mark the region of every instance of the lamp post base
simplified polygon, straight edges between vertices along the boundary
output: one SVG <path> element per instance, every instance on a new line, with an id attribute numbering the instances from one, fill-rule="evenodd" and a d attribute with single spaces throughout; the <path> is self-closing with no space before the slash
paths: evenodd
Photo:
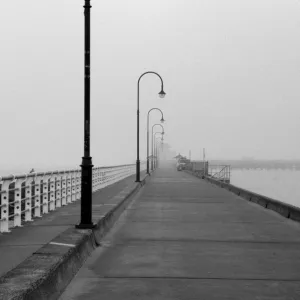
<path id="1" fill-rule="evenodd" d="M 93 224 L 76 224 L 75 227 L 77 229 L 94 229 L 96 226 L 96 224 L 95 224 L 91 223 Z"/>
<path id="2" fill-rule="evenodd" d="M 147 159 L 147 174 L 150 175 L 150 168 L 149 163 L 149 159 Z"/>
<path id="3" fill-rule="evenodd" d="M 85 229 L 89 229 L 93 228 L 94 225 L 92 221 L 92 170 L 93 166 L 91 157 L 87 156 L 82 158 L 81 171 L 81 215 L 80 224 L 77 225 L 76 228 Z"/>
<path id="4" fill-rule="evenodd" d="M 137 160 L 136 163 L 136 181 L 134 182 L 140 182 L 140 160 Z"/>

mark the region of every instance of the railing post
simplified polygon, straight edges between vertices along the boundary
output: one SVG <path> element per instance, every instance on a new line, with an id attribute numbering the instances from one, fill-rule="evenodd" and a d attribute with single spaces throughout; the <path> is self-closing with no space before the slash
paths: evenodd
<path id="1" fill-rule="evenodd" d="M 52 174 L 50 178 L 50 211 L 56 210 L 55 209 L 55 201 L 56 203 L 55 194 L 55 183 L 56 177 Z"/>
<path id="2" fill-rule="evenodd" d="M 104 186 L 104 173 L 103 169 L 99 169 L 101 170 L 100 173 L 100 180 L 101 188 L 105 187 Z"/>
<path id="3" fill-rule="evenodd" d="M 49 176 L 45 176 L 44 174 L 43 179 L 43 185 L 42 183 L 43 189 L 43 195 L 42 210 L 43 214 L 47 214 L 49 211 Z"/>
<path id="4" fill-rule="evenodd" d="M 22 210 L 21 209 L 22 206 L 21 197 L 22 184 L 23 180 L 21 179 L 17 179 L 15 182 L 14 199 L 15 203 L 14 204 L 14 227 L 20 227 L 22 226 L 21 213 Z"/>
<path id="5" fill-rule="evenodd" d="M 105 188 L 107 184 L 107 170 L 109 169 L 106 168 L 104 169 L 103 170 L 103 188 Z"/>
<path id="6" fill-rule="evenodd" d="M 73 171 L 72 173 L 71 184 L 72 184 L 71 189 L 72 192 L 71 201 L 74 202 L 76 201 L 76 175 L 77 171 Z"/>
<path id="7" fill-rule="evenodd" d="M 32 221 L 32 180 L 33 182 L 32 178 L 27 178 L 25 182 L 25 217 L 25 221 L 27 222 Z"/>
<path id="8" fill-rule="evenodd" d="M 67 175 L 67 204 L 72 203 L 72 194 L 71 187 L 72 189 L 71 178 L 72 180 L 71 176 L 72 176 L 70 171 Z"/>
<path id="9" fill-rule="evenodd" d="M 1 213 L 0 228 L 0 232 L 10 232 L 9 227 L 9 186 L 11 182 L 7 180 L 3 182 L 1 190 Z"/>
<path id="10" fill-rule="evenodd" d="M 56 190 L 56 207 L 59 208 L 62 206 L 62 186 L 61 188 L 62 181 L 62 177 L 61 173 L 58 173 L 55 180 Z"/>
<path id="11" fill-rule="evenodd" d="M 39 176 L 36 176 L 34 180 L 34 217 L 41 217 L 41 178 L 43 177 Z"/>
<path id="12" fill-rule="evenodd" d="M 67 205 L 67 201 L 66 188 L 67 190 L 66 186 L 67 176 L 65 172 L 64 173 L 62 176 L 61 189 L 62 205 L 63 206 Z"/>
<path id="13" fill-rule="evenodd" d="M 76 173 L 76 200 L 80 200 L 81 196 L 81 173 L 79 169 Z"/>

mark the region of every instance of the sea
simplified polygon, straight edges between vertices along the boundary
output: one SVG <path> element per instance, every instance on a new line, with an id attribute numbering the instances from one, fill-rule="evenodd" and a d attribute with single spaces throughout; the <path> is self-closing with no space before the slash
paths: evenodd
<path id="1" fill-rule="evenodd" d="M 300 170 L 286 169 L 231 169 L 231 178 L 230 182 L 231 184 L 277 200 L 299 207 L 300 207 Z"/>

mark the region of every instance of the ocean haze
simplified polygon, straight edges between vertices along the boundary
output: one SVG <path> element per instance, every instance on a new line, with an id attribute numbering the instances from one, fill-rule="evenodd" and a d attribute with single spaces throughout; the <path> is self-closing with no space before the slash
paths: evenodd
<path id="1" fill-rule="evenodd" d="M 160 86 L 159 79 L 151 75 L 142 78 L 140 89 L 141 127 L 140 136 L 141 160 L 146 158 L 146 112 L 153 107 L 160 107 L 164 113 L 166 138 L 175 151 L 187 155 L 191 149 L 193 159 L 202 159 L 202 148 L 207 148 L 207 160 L 219 158 L 234 159 L 251 155 L 257 159 L 300 159 L 299 120 L 300 96 L 298 79 L 300 74 L 299 1 L 262 0 L 150 0 L 116 0 L 104 2 L 92 0 L 91 21 L 91 152 L 95 166 L 134 163 L 136 156 L 136 101 L 137 79 L 144 71 L 156 71 L 163 77 L 166 95 L 163 100 L 158 97 Z M 14 0 L 5 3 L 0 11 L 1 63 L 0 80 L 1 84 L 0 95 L 2 102 L 0 123 L 1 129 L 0 165 L 12 163 L 40 168 L 54 166 L 70 166 L 79 167 L 83 153 L 83 52 L 84 30 L 83 1 L 59 0 L 45 0 L 41 3 Z M 154 111 L 151 115 L 151 125 L 160 120 L 160 114 Z"/>

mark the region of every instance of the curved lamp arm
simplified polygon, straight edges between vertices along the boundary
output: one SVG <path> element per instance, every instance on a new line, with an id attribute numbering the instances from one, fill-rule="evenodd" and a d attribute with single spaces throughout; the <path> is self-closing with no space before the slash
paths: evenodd
<path id="1" fill-rule="evenodd" d="M 162 134 L 164 134 L 164 129 L 163 125 L 159 124 L 154 124 L 152 127 L 152 136 L 153 134 L 153 128 L 156 126 L 160 126 L 162 129 Z"/>
<path id="2" fill-rule="evenodd" d="M 158 137 L 157 139 L 156 134 L 161 134 L 162 135 L 161 140 L 162 142 L 163 140 L 163 134 L 165 134 L 161 132 L 157 132 L 155 133 L 154 134 L 154 138 L 157 142 Z"/>
<path id="3" fill-rule="evenodd" d="M 156 149 L 157 145 L 158 137 L 157 139 L 156 134 L 161 134 L 162 135 L 161 140 L 162 142 L 163 140 L 163 134 L 165 133 L 161 132 L 157 132 L 155 133 L 154 134 L 154 138 L 153 136 L 154 142 L 154 149 Z M 155 152 L 154 150 L 153 152 Z"/>
<path id="4" fill-rule="evenodd" d="M 164 91 L 164 86 L 162 78 L 158 73 L 151 71 L 149 71 L 144 73 L 139 77 L 138 82 L 138 108 L 139 110 L 139 84 L 142 77 L 147 74 L 152 74 L 156 75 L 160 78 L 161 82 L 161 91 L 159 92 L 159 96 L 162 98 L 164 98 L 166 94 Z"/>
<path id="5" fill-rule="evenodd" d="M 161 112 L 162 117 L 160 121 L 161 121 L 162 124 L 165 120 L 164 119 L 164 118 L 162 110 L 158 108 L 153 108 L 149 110 L 147 116 L 147 128 L 149 128 L 149 115 L 152 110 L 157 110 Z"/>
<path id="6" fill-rule="evenodd" d="M 164 132 L 164 127 L 160 124 L 154 124 L 152 127 L 152 139 L 151 137 L 152 141 L 152 149 L 153 147 L 153 138 L 154 140 L 153 135 L 153 128 L 156 126 L 161 126 L 162 130 L 162 132 L 160 132 L 163 136 Z"/>

